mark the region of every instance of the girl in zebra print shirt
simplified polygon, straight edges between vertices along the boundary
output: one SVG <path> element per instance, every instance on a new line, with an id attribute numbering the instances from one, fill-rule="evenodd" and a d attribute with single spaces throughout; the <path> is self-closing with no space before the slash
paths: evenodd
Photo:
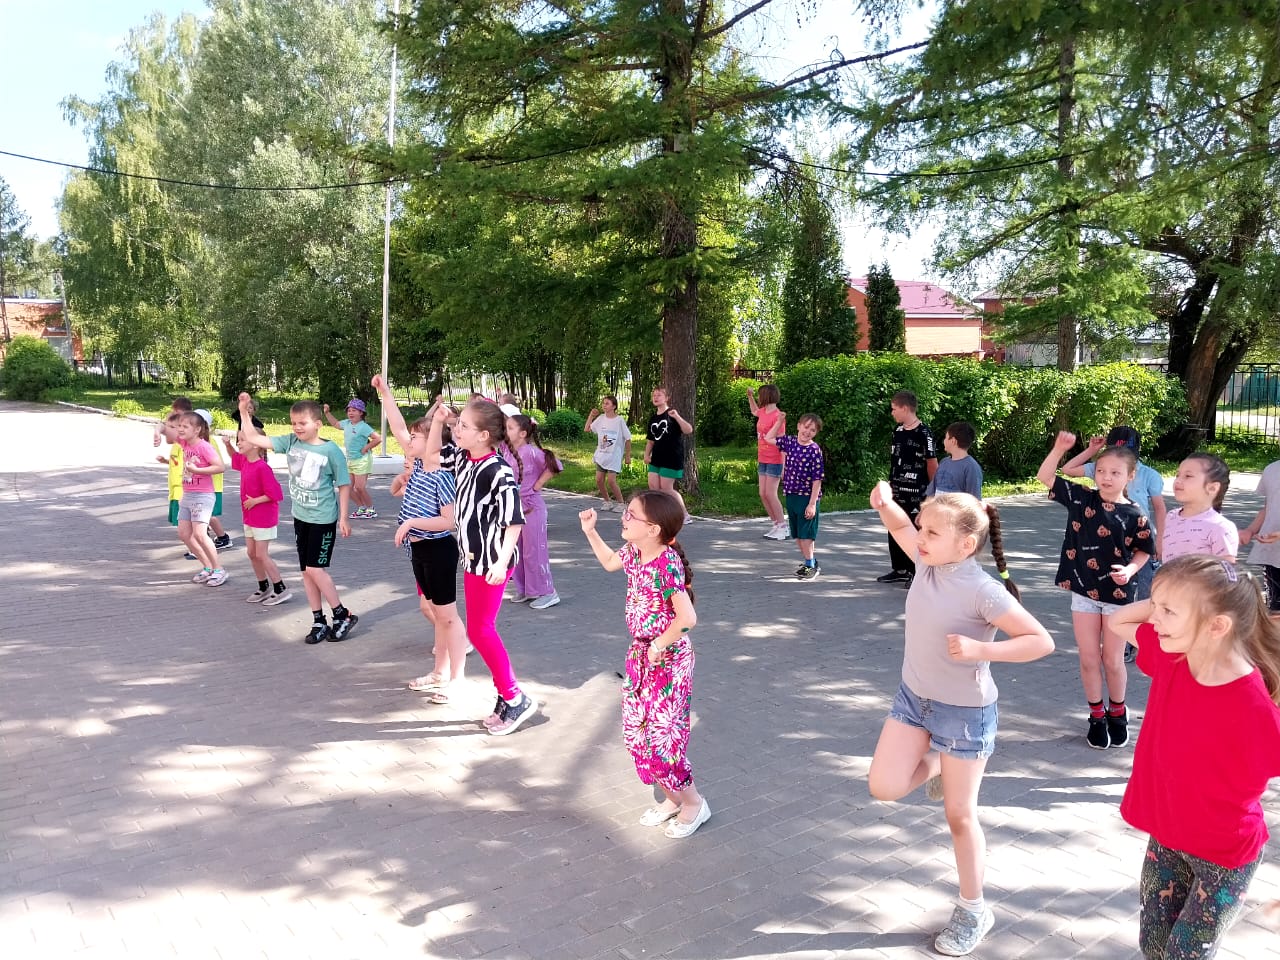
<path id="1" fill-rule="evenodd" d="M 508 464 L 496 453 L 505 433 L 505 417 L 497 404 L 477 398 L 466 405 L 452 429 L 453 442 L 442 445 L 443 426 L 450 413 L 441 405 L 434 414 L 425 452 L 428 459 L 438 452 L 441 469 L 453 471 L 457 481 L 455 520 L 464 573 L 467 635 L 492 675 L 498 697 L 492 714 L 483 721 L 489 733 L 498 736 L 512 733 L 538 710 L 536 700 L 519 688 L 507 651 L 496 628 L 496 620 L 516 556 L 517 544 L 525 522 L 516 481 Z"/>

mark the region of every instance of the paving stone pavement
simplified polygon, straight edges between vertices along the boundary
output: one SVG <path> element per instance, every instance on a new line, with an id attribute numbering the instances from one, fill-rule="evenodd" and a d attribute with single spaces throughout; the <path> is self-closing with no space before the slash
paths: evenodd
<path id="1" fill-rule="evenodd" d="M 488 738 L 477 725 L 493 698 L 482 664 L 472 657 L 473 692 L 459 704 L 432 707 L 403 685 L 429 662 L 428 638 L 405 557 L 391 542 L 395 506 L 383 479 L 372 487 L 383 520 L 358 522 L 336 549 L 334 576 L 361 624 L 345 644 L 302 645 L 309 618 L 303 597 L 270 609 L 242 602 L 255 584 L 237 538 L 225 587 L 197 587 L 166 517 L 165 480 L 145 425 L 50 408 L 0 403 L 0 957 L 35 958 L 535 958 L 541 960 L 925 958 L 952 908 L 956 878 L 942 807 L 915 794 L 902 804 L 872 802 L 864 775 L 901 666 L 903 590 L 874 584 L 887 552 L 873 514 L 824 518 L 819 581 L 796 583 L 794 544 L 761 540 L 762 523 L 697 521 L 682 538 L 695 569 L 699 616 L 692 765 L 715 815 L 692 839 L 674 842 L 635 821 L 650 800 L 621 743 L 617 700 L 623 651 L 623 578 L 600 570 L 577 527 L 583 497 L 550 495 L 550 539 L 561 605 L 541 612 L 507 604 L 499 623 L 519 674 L 544 707 L 515 737 Z M 1003 512 L 1011 563 L 1028 605 L 1053 631 L 1059 650 L 1036 664 L 997 667 L 1002 729 L 981 795 L 989 848 L 987 892 L 998 922 L 976 959 L 1136 957 L 1137 881 L 1144 843 L 1117 815 L 1132 752 L 1087 749 L 1066 599 L 1049 584 L 1062 524 L 1058 507 L 1030 498 L 1008 502 Z M 1221 957 L 1244 960 L 1280 954 L 1261 905 L 1280 898 L 1280 853 L 1274 840 Z M 1260 504 L 1253 494 L 1232 493 L 1226 513 L 1243 524 Z M 1129 699 L 1139 731 L 1147 684 L 1134 668 Z M 287 520 L 275 555 L 294 582 Z M 606 540 L 619 543 L 614 517 L 601 520 Z M 1273 833 L 1280 807 L 1275 789 L 1267 796 Z"/>

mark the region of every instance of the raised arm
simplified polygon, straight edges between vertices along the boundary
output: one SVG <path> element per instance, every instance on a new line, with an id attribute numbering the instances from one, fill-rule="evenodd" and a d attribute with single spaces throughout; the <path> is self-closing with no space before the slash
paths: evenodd
<path id="1" fill-rule="evenodd" d="M 693 431 L 693 425 L 682 417 L 675 409 L 669 407 L 666 412 L 677 422 L 683 434 L 691 434 Z"/>
<path id="2" fill-rule="evenodd" d="M 595 420 L 599 415 L 599 410 L 596 408 L 591 408 L 584 425 L 583 432 L 588 434 L 593 432 L 592 427 Z"/>
<path id="3" fill-rule="evenodd" d="M 1062 472 L 1068 476 L 1077 477 L 1085 476 L 1085 466 L 1105 444 L 1105 437 L 1099 436 L 1090 437 L 1088 445 L 1081 453 L 1067 461 L 1061 468 Z"/>
<path id="4" fill-rule="evenodd" d="M 252 402 L 250 396 L 247 392 L 241 392 L 238 397 L 238 405 L 241 416 L 241 434 L 250 444 L 269 451 L 274 449 L 273 443 L 270 438 L 263 433 L 258 432 L 257 428 L 253 426 Z"/>
<path id="5" fill-rule="evenodd" d="M 333 416 L 330 409 L 330 405 L 324 404 L 322 409 L 325 418 L 329 425 L 337 429 L 342 429 L 342 422 Z"/>
<path id="6" fill-rule="evenodd" d="M 622 562 L 617 552 L 612 550 L 602 539 L 596 529 L 597 514 L 595 510 L 590 508 L 579 513 L 580 524 L 597 559 L 605 570 L 612 572 L 622 569 Z"/>
<path id="7" fill-rule="evenodd" d="M 443 440 L 443 428 L 449 416 L 448 408 L 441 404 L 433 414 L 424 452 L 428 458 L 438 459 L 442 448 Z"/>
<path id="8" fill-rule="evenodd" d="M 754 390 L 751 386 L 747 386 L 747 396 L 749 403 L 750 412 L 754 417 L 760 408 L 756 400 Z"/>
<path id="9" fill-rule="evenodd" d="M 1053 445 L 1037 472 L 1037 479 L 1047 488 L 1052 489 L 1057 476 L 1057 468 L 1064 455 L 1076 442 L 1076 436 L 1068 431 L 1062 431 L 1057 434 Z"/>
<path id="10" fill-rule="evenodd" d="M 404 450 L 408 450 L 411 438 L 406 422 L 395 401 L 389 385 L 381 375 L 375 375 L 371 381 L 372 385 L 379 395 L 387 421 L 388 428 Z"/>
<path id="11" fill-rule="evenodd" d="M 892 489 L 886 481 L 880 481 L 870 493 L 870 504 L 878 513 L 886 529 L 898 544 L 909 557 L 915 557 L 917 552 L 917 540 L 918 532 L 911 520 L 902 508 L 893 500 Z"/>

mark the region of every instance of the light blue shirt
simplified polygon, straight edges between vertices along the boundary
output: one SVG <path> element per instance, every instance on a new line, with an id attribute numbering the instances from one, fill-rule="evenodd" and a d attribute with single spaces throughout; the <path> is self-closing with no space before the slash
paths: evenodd
<path id="1" fill-rule="evenodd" d="M 1142 512 L 1147 519 L 1153 534 L 1156 532 L 1151 511 L 1151 497 L 1163 496 L 1164 480 L 1161 474 L 1153 468 L 1139 461 L 1137 465 L 1135 479 L 1127 485 L 1126 492 L 1128 497 Z M 1095 476 L 1095 464 L 1091 462 L 1084 465 L 1084 475 L 1092 480 Z"/>

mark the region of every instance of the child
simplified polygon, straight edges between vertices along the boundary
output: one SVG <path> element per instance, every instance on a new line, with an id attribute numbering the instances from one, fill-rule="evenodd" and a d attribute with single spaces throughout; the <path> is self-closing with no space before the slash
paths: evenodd
<path id="1" fill-rule="evenodd" d="M 299 401 L 290 408 L 292 434 L 272 438 L 251 429 L 242 429 L 242 435 L 251 445 L 286 455 L 290 477 L 289 486 L 297 550 L 304 588 L 313 614 L 313 625 L 303 641 L 309 644 L 344 641 L 360 619 L 344 606 L 328 569 L 332 559 L 335 532 L 345 538 L 351 534 L 347 514 L 350 491 L 350 480 L 343 451 L 335 444 L 319 437 L 323 409 L 313 401 Z M 249 394 L 241 393 L 238 398 L 242 424 L 251 421 Z M 327 623 L 323 609 L 323 602 L 328 602 L 332 611 L 332 627 Z"/>
<path id="2" fill-rule="evenodd" d="M 895 393 L 891 399 L 891 414 L 896 424 L 891 443 L 889 483 L 896 503 L 913 521 L 918 513 L 928 485 L 932 481 L 938 465 L 935 440 L 931 431 L 917 416 L 918 399 L 912 391 L 903 390 Z M 900 548 L 894 536 L 888 536 L 891 571 L 876 578 L 877 582 L 888 583 L 899 582 L 909 587 L 915 571 L 914 561 Z"/>
<path id="3" fill-rule="evenodd" d="M 331 414 L 329 405 L 323 405 L 323 411 L 329 425 L 342 430 L 344 437 L 344 448 L 352 487 L 351 498 L 357 507 L 350 514 L 349 519 L 376 519 L 378 515 L 367 489 L 367 480 L 372 471 L 372 451 L 381 440 L 381 436 L 365 422 L 366 408 L 364 401 L 354 397 L 347 405 L 347 420 L 340 421 Z"/>
<path id="4" fill-rule="evenodd" d="M 647 469 L 649 489 L 659 489 L 672 493 L 684 507 L 684 500 L 675 489 L 675 482 L 683 477 L 684 463 L 683 435 L 692 434 L 693 426 L 668 405 L 668 392 L 665 387 L 656 387 L 650 396 L 657 411 L 649 419 L 644 459 Z"/>
<path id="5" fill-rule="evenodd" d="M 202 569 L 191 578 L 193 583 L 206 583 L 213 588 L 226 582 L 227 574 L 218 562 L 216 549 L 207 532 L 214 503 L 213 477 L 226 469 L 209 440 L 208 424 L 195 412 L 179 414 L 177 426 L 178 441 L 182 448 L 183 491 L 178 514 L 179 536 L 189 550 L 202 564 Z"/>
<path id="6" fill-rule="evenodd" d="M 229 549 L 233 544 L 231 537 L 226 532 L 221 522 L 224 478 L 223 474 L 217 474 L 213 476 L 214 507 L 209 522 L 214 545 L 217 550 Z M 207 410 L 195 410 L 191 401 L 185 395 L 172 399 L 169 415 L 195 412 L 201 415 L 207 425 L 212 426 L 212 415 Z M 162 422 L 155 427 L 153 445 L 158 447 L 165 435 Z M 171 471 L 171 480 L 174 470 L 173 458 L 174 454 L 172 446 L 169 459 Z M 193 560 L 198 558 L 189 551 L 184 558 Z M 177 472 L 181 474 L 181 461 L 180 456 L 177 463 Z M 218 449 L 214 447 L 216 455 Z"/>
<path id="7" fill-rule="evenodd" d="M 560 472 L 562 467 L 555 455 L 541 446 L 537 424 L 527 415 L 516 414 L 507 416 L 506 426 L 507 452 L 503 455 L 516 474 L 525 521 L 519 550 L 513 569 L 513 581 L 517 593 L 510 599 L 518 604 L 529 600 L 531 609 L 543 610 L 561 603 L 553 582 L 547 539 L 547 509 L 541 490 L 551 477 Z"/>
<path id="8" fill-rule="evenodd" d="M 1152 678 L 1146 714 L 1120 811 L 1127 823 L 1150 835 L 1141 873 L 1139 946 L 1148 960 L 1214 956 L 1230 924 L 1240 912 L 1269 835 L 1260 801 L 1270 779 L 1280 775 L 1280 627 L 1269 619 L 1259 584 L 1228 560 L 1196 554 L 1169 560 L 1155 575 L 1151 600 L 1132 604 L 1115 615 L 1112 627 L 1138 645 L 1137 667 Z"/>
<path id="9" fill-rule="evenodd" d="M 615 552 L 604 543 L 596 530 L 596 513 L 591 508 L 580 513 L 580 523 L 597 559 L 607 571 L 623 570 L 627 575 L 626 622 L 632 641 L 626 656 L 626 678 L 622 700 L 623 737 L 643 784 L 658 784 L 665 796 L 662 803 L 646 810 L 638 822 L 646 826 L 667 825 L 665 835 L 676 840 L 689 837 L 712 816 L 710 806 L 696 788 L 687 758 L 694 655 L 690 631 L 696 623 L 691 568 L 676 538 L 683 524 L 683 505 L 663 491 L 641 491 L 622 515 L 623 548 Z"/>
<path id="10" fill-rule="evenodd" d="M 990 673 L 990 662 L 1024 663 L 1049 655 L 1055 646 L 1048 632 L 1021 604 L 1006 567 L 998 511 L 964 493 L 944 493 L 925 501 L 918 515 L 919 528 L 894 500 L 890 484 L 881 481 L 871 493 L 871 504 L 903 551 L 916 559 L 918 573 L 909 588 L 906 604 L 906 640 L 902 679 L 877 744 L 869 772 L 869 788 L 874 799 L 896 801 L 923 784 L 931 799 L 942 799 L 953 844 L 959 879 L 959 901 L 945 929 L 935 938 L 935 950 L 950 957 L 970 954 L 995 922 L 983 896 L 986 847 L 976 805 L 984 771 L 995 744 L 998 692 Z M 974 557 L 988 538 L 1004 587 L 984 572 Z M 1010 639 L 994 641 L 997 629 Z"/>
<path id="11" fill-rule="evenodd" d="M 403 500 L 397 519 L 396 546 L 403 546 L 410 558 L 422 613 L 433 626 L 435 637 L 433 648 L 435 660 L 431 673 L 408 682 L 409 690 L 428 694 L 431 704 L 449 704 L 451 685 L 464 680 L 467 640 L 456 602 L 457 545 L 452 535 L 456 492 L 454 473 L 439 468 L 438 460 L 425 457 L 431 421 L 423 418 L 408 427 L 384 378 L 375 375 L 371 384 L 379 392 L 390 429 L 404 450 L 407 472 L 402 485 L 397 477 L 392 492 L 403 489 Z"/>
<path id="12" fill-rule="evenodd" d="M 181 414 L 171 412 L 156 428 L 156 436 L 171 444 L 167 455 L 156 455 L 156 461 L 169 465 L 167 481 L 169 498 L 168 519 L 171 526 L 177 527 L 179 523 L 179 511 L 183 488 L 183 455 L 182 448 L 178 441 L 178 424 Z"/>
<path id="13" fill-rule="evenodd" d="M 597 448 L 592 458 L 596 467 L 596 484 L 601 497 L 600 511 L 614 510 L 612 495 L 620 509 L 623 499 L 617 477 L 624 463 L 630 467 L 632 453 L 630 429 L 624 418 L 618 414 L 617 397 L 607 394 L 601 401 L 604 413 L 594 408 L 590 412 L 584 427 L 584 433 L 594 433 L 598 437 Z"/>
<path id="14" fill-rule="evenodd" d="M 240 494 L 242 503 L 245 549 L 258 582 L 256 590 L 245 598 L 246 602 L 276 605 L 291 599 L 292 595 L 284 583 L 280 570 L 269 554 L 270 543 L 278 537 L 279 505 L 284 496 L 273 470 L 259 449 L 247 440 L 243 431 L 238 431 L 234 448 L 230 440 L 224 440 L 232 468 L 240 473 Z"/>
<path id="15" fill-rule="evenodd" d="M 213 475 L 214 504 L 209 526 L 214 545 L 217 550 L 229 549 L 233 544 L 232 538 L 226 531 L 221 520 L 224 504 L 225 463 L 224 472 Z M 204 422 L 209 431 L 211 432 L 213 416 L 209 410 L 200 408 L 194 411 Z M 221 453 L 209 437 L 215 454 L 221 463 Z"/>
<path id="16" fill-rule="evenodd" d="M 759 401 L 752 387 L 748 386 L 747 396 L 751 412 L 757 423 L 758 452 L 757 450 L 759 496 L 771 523 L 771 528 L 763 536 L 767 539 L 784 541 L 787 537 L 787 522 L 778 494 L 778 486 L 783 473 L 783 450 L 773 442 L 779 431 L 768 436 L 782 414 L 777 405 L 781 397 L 778 388 L 772 384 L 764 384 L 759 388 Z"/>
<path id="17" fill-rule="evenodd" d="M 1235 562 L 1240 538 L 1235 524 L 1221 515 L 1220 510 L 1230 481 L 1230 468 L 1221 458 L 1207 453 L 1193 453 L 1182 461 L 1173 482 L 1173 493 L 1180 506 L 1169 512 L 1158 535 L 1159 554 L 1164 562 L 1192 553 L 1213 555 Z"/>
<path id="18" fill-rule="evenodd" d="M 468 637 L 489 669 L 498 695 L 492 714 L 482 722 L 491 736 L 511 735 L 538 710 L 537 701 L 519 687 L 506 649 L 495 625 L 524 524 L 518 488 L 509 467 L 496 451 L 505 431 L 505 418 L 497 405 L 484 399 L 470 401 L 457 418 L 451 444 L 442 445 L 443 428 L 451 413 L 442 405 L 433 416 L 425 453 L 428 458 L 440 457 L 440 468 L 454 472 L 457 485 L 456 526 L 464 570 L 464 595 L 467 611 L 466 625 Z"/>
<path id="19" fill-rule="evenodd" d="M 1136 455 L 1125 446 L 1107 446 L 1095 461 L 1095 491 L 1057 476 L 1056 467 L 1076 441 L 1074 433 L 1060 432 L 1036 476 L 1050 490 L 1049 497 L 1068 509 L 1068 521 L 1056 577 L 1058 586 L 1071 592 L 1072 623 L 1077 644 L 1082 682 L 1089 708 L 1087 743 L 1096 750 L 1124 744 L 1128 741 L 1126 699 L 1127 673 L 1123 658 L 1124 642 L 1108 625 L 1113 614 L 1134 599 L 1134 576 L 1149 560 L 1154 547 L 1145 515 L 1123 495 L 1126 485 L 1136 477 Z M 1110 697 L 1110 707 L 1103 706 L 1103 674 Z"/>
<path id="20" fill-rule="evenodd" d="M 940 462 L 926 490 L 926 498 L 939 493 L 958 492 L 967 493 L 981 501 L 982 497 L 983 471 L 969 451 L 976 438 L 976 431 L 971 424 L 961 421 L 953 423 L 946 428 L 943 445 L 948 456 Z"/>
<path id="21" fill-rule="evenodd" d="M 796 437 L 785 436 L 785 413 L 781 413 L 771 424 L 765 436 L 786 458 L 782 479 L 791 536 L 796 539 L 804 563 L 796 571 L 797 579 L 810 580 L 818 577 L 821 569 L 815 558 L 814 547 L 819 525 L 819 504 L 824 473 L 824 457 L 822 448 L 813 440 L 823 425 L 820 417 L 812 413 L 803 414 L 798 420 Z"/>
<path id="22" fill-rule="evenodd" d="M 1248 558 L 1249 563 L 1263 566 L 1269 610 L 1273 616 L 1280 614 L 1280 460 L 1268 465 L 1262 472 L 1257 490 L 1265 499 L 1264 507 L 1257 514 L 1249 525 L 1239 532 L 1239 541 L 1243 546 L 1254 542 Z"/>

